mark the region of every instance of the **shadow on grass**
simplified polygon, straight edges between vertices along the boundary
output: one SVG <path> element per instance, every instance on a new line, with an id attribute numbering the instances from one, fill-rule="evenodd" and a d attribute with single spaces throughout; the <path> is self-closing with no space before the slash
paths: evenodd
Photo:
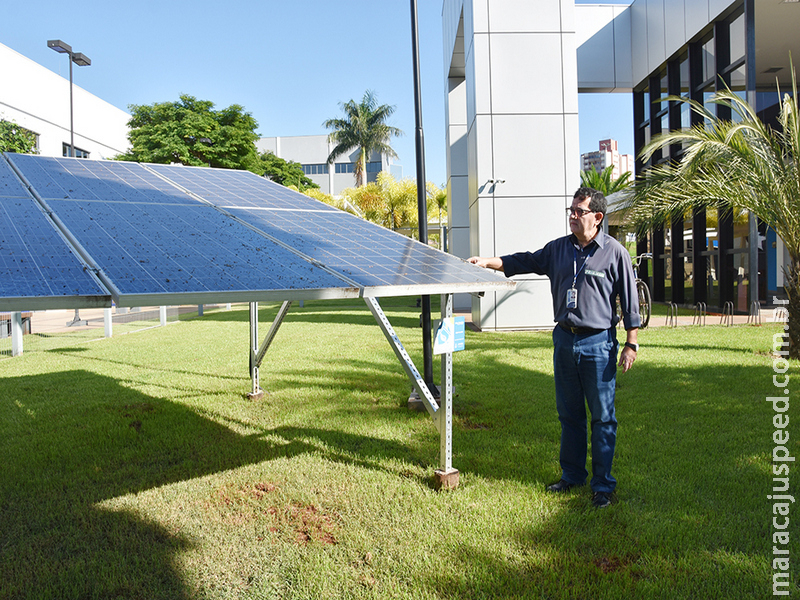
<path id="1" fill-rule="evenodd" d="M 381 469 L 379 461 L 390 456 L 413 461 L 405 447 L 385 440 L 321 429 L 286 427 L 263 432 L 282 437 L 289 443 L 277 444 L 261 439 L 261 434 L 242 435 L 179 404 L 148 396 L 127 388 L 112 379 L 86 371 L 71 371 L 3 380 L 0 402 L 0 447 L 3 465 L 0 481 L 0 598 L 190 598 L 191 592 L 174 566 L 176 553 L 191 547 L 190 539 L 130 514 L 104 511 L 96 506 L 101 501 L 271 459 L 323 451 L 331 459 Z"/>

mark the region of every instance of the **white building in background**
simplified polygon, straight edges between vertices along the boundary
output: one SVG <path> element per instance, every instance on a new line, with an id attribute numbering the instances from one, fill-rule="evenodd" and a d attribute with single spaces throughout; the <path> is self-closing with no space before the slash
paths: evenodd
<path id="1" fill-rule="evenodd" d="M 0 119 L 14 122 L 36 134 L 39 154 L 46 156 L 68 156 L 70 143 L 70 81 L 5 46 L 0 43 Z M 130 146 L 127 138 L 129 114 L 102 100 L 75 84 L 73 88 L 74 132 L 76 156 L 93 159 L 108 159 L 126 151 Z M 75 72 L 84 71 L 92 67 L 75 67 Z M 65 56 L 59 60 L 69 60 Z"/>
<path id="2" fill-rule="evenodd" d="M 328 141 L 327 133 L 320 135 L 271 137 L 260 138 L 256 143 L 258 153 L 269 152 L 285 160 L 300 163 L 306 176 L 319 186 L 323 194 L 338 195 L 344 188 L 355 187 L 354 166 L 358 151 L 354 149 L 348 154 L 340 156 L 333 164 L 328 165 L 327 159 L 334 146 Z M 402 179 L 402 167 L 393 164 L 389 157 L 373 153 L 367 162 L 367 182 L 375 181 L 379 172 L 388 171 L 397 179 Z"/>
<path id="3" fill-rule="evenodd" d="M 592 152 L 581 154 L 582 171 L 587 171 L 593 169 L 598 172 L 601 172 L 612 165 L 613 167 L 611 179 L 615 180 L 627 172 L 634 173 L 635 165 L 635 160 L 633 155 L 627 154 L 621 154 L 618 149 L 618 141 L 610 138 L 599 142 L 599 150 Z"/>

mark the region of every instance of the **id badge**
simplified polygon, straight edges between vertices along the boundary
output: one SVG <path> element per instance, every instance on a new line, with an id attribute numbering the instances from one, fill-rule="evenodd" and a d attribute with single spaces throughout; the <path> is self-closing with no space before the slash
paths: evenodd
<path id="1" fill-rule="evenodd" d="M 571 288 L 567 291 L 566 306 L 569 309 L 577 309 L 577 289 Z"/>

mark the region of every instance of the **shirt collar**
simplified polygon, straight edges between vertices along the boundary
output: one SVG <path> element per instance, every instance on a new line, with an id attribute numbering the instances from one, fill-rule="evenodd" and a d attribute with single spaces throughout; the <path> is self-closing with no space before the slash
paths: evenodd
<path id="1" fill-rule="evenodd" d="M 592 244 L 596 244 L 600 249 L 604 248 L 606 242 L 604 232 L 599 228 L 597 235 L 593 239 L 583 250 L 590 248 Z M 580 250 L 580 245 L 575 235 L 570 233 L 569 238 L 570 242 Z"/>

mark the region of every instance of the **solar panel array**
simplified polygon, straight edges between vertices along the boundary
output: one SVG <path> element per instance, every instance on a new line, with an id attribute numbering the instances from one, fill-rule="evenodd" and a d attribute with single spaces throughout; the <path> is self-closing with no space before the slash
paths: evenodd
<path id="1" fill-rule="evenodd" d="M 29 255 L 33 249 L 28 237 L 32 230 L 46 229 L 51 242 L 59 241 L 67 251 L 60 254 L 71 258 L 97 292 L 108 295 L 88 274 L 94 269 L 119 306 L 165 304 L 402 295 L 484 290 L 512 285 L 504 278 L 245 171 L 33 156 L 8 154 L 8 158 L 36 197 L 38 204 L 4 162 L 0 164 L 0 204 L 10 212 L 0 229 L 2 237 L 9 224 L 29 228 L 26 235 L 16 234 L 15 246 L 0 241 L 0 257 L 14 249 L 18 256 L 21 241 Z M 89 265 L 81 265 L 39 207 L 57 214 L 57 220 L 81 249 Z M 18 276 L 8 289 L 0 286 L 0 310 L 5 300 L 25 288 Z M 40 272 L 50 265 L 40 259 L 36 264 Z M 78 291 L 64 288 L 66 296 Z"/>
<path id="2" fill-rule="evenodd" d="M 111 306 L 111 297 L 92 275 L 28 192 L 5 161 L 0 160 L 0 307 L 7 311 L 43 308 L 70 308 Z"/>

